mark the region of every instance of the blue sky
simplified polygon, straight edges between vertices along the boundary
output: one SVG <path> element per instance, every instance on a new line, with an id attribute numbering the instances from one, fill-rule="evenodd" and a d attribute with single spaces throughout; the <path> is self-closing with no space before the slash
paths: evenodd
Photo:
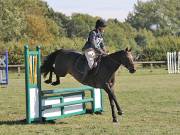
<path id="1" fill-rule="evenodd" d="M 62 12 L 63 13 L 69 16 L 73 13 L 86 13 L 93 16 L 99 16 L 105 19 L 112 18 L 116 18 L 121 21 L 125 21 L 124 20 L 127 16 L 129 12 L 133 11 L 133 7 L 137 0 L 45 0 L 43 1 L 47 1 L 48 5 L 54 9 L 56 11 Z M 149 1 L 147 0 L 140 0 L 143 1 Z"/>

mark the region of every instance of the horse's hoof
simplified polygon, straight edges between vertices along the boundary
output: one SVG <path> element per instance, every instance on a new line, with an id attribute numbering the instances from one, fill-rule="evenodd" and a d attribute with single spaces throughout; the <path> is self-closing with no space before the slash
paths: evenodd
<path id="1" fill-rule="evenodd" d="M 57 82 L 54 82 L 50 84 L 54 86 L 55 86 L 61 83 Z"/>
<path id="2" fill-rule="evenodd" d="M 118 115 L 123 115 L 125 113 L 122 111 L 118 111 Z"/>
<path id="3" fill-rule="evenodd" d="M 47 84 L 52 83 L 52 81 L 51 80 L 50 80 L 43 81 Z"/>
<path id="4" fill-rule="evenodd" d="M 118 123 L 118 121 L 115 117 L 113 120 L 113 123 Z"/>

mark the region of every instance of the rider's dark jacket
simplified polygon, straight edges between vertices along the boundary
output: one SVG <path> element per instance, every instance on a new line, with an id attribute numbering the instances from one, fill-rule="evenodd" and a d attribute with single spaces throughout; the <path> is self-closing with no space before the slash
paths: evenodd
<path id="1" fill-rule="evenodd" d="M 105 45 L 104 47 L 104 42 L 102 33 L 95 29 L 93 30 L 89 33 L 88 41 L 87 39 L 87 41 L 82 49 L 82 51 L 84 51 L 90 48 L 93 48 L 94 49 L 96 53 L 101 54 L 103 50 L 104 53 L 104 49 Z"/>

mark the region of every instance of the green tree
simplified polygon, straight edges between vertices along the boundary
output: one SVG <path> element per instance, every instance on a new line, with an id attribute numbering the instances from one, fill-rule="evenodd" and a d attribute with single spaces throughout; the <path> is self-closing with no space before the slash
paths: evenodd
<path id="1" fill-rule="evenodd" d="M 134 40 L 136 34 L 136 30 L 132 28 L 129 24 L 125 23 L 122 23 L 120 22 L 115 19 L 114 20 L 110 19 L 108 21 L 108 26 L 106 27 L 104 37 L 105 35 L 105 41 L 109 47 L 116 49 L 124 49 L 126 47 L 131 47 L 135 48 L 136 44 Z"/>
<path id="2" fill-rule="evenodd" d="M 136 29 L 145 28 L 152 31 L 154 34 L 159 36 L 164 35 L 169 35 L 169 34 L 173 35 L 177 35 L 180 31 L 180 17 L 179 13 L 180 11 L 180 7 L 179 0 L 150 0 L 152 1 L 144 2 L 138 1 L 137 5 L 136 3 L 135 5 L 135 9 L 133 13 L 129 13 L 129 14 L 126 21 L 130 23 L 132 26 L 136 28 Z"/>
<path id="3" fill-rule="evenodd" d="M 97 19 L 97 18 L 91 16 L 86 14 L 79 14 L 75 13 L 77 14 L 73 14 L 71 18 L 71 19 L 67 25 L 67 33 L 68 37 L 72 37 L 75 36 L 80 37 L 87 38 L 90 31 L 91 30 L 95 27 L 95 23 Z"/>
<path id="4" fill-rule="evenodd" d="M 53 19 L 55 21 L 59 28 L 59 36 L 67 36 L 68 24 L 70 21 L 70 17 L 68 17 L 65 15 L 59 12 L 55 12 L 51 9 L 50 8 L 51 15 L 49 17 Z"/>
<path id="5" fill-rule="evenodd" d="M 14 5 L 16 5 L 16 1 L 8 0 L 0 0 L 0 39 L 5 42 L 12 41 L 13 39 L 17 40 L 22 36 L 24 31 L 25 31 L 25 24 L 23 23 L 25 19 L 25 17 L 23 13 L 21 13 L 19 8 Z"/>
<path id="6" fill-rule="evenodd" d="M 145 48 L 149 46 L 151 46 L 155 44 L 155 38 L 152 33 L 152 32 L 145 29 L 140 29 L 137 34 L 135 38 L 135 40 L 138 46 L 142 47 L 140 48 Z"/>

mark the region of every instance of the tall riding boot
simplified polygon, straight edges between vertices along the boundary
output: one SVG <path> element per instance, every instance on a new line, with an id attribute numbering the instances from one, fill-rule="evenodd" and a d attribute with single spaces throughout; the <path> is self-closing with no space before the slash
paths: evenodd
<path id="1" fill-rule="evenodd" d="M 82 82 L 84 82 L 86 78 L 86 75 L 87 77 L 89 70 L 90 72 L 90 68 L 87 64 L 85 67 L 85 69 L 83 75 L 81 79 Z"/>

